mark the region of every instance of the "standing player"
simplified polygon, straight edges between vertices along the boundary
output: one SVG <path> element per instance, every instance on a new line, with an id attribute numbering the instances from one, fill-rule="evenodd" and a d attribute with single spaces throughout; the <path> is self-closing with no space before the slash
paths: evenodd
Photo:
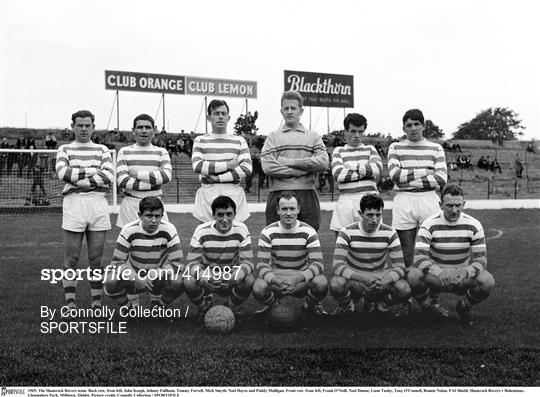
<path id="1" fill-rule="evenodd" d="M 486 270 L 487 262 L 486 245 L 483 227 L 478 220 L 462 212 L 465 203 L 463 190 L 457 184 L 447 184 L 441 192 L 440 207 L 443 211 L 426 219 L 422 225 L 417 236 L 415 252 L 415 267 L 409 271 L 408 278 L 414 297 L 419 303 L 425 312 L 432 316 L 442 318 L 449 317 L 448 313 L 435 308 L 428 292 L 451 292 L 462 296 L 455 308 L 461 320 L 468 325 L 472 324 L 471 315 L 471 307 L 485 300 L 489 296 L 495 285 L 494 277 Z"/>
<path id="2" fill-rule="evenodd" d="M 243 311 L 242 304 L 249 296 L 255 279 L 252 274 L 253 270 L 253 255 L 249 231 L 245 224 L 235 220 L 236 212 L 236 204 L 229 196 L 219 196 L 210 205 L 215 220 L 201 224 L 197 227 L 192 237 L 187 258 L 187 265 L 191 276 L 183 279 L 186 294 L 193 304 L 198 307 L 201 314 L 206 312 L 213 303 L 213 293 L 223 296 L 229 296 L 229 305 L 237 315 L 241 315 Z"/>
<path id="3" fill-rule="evenodd" d="M 72 126 L 75 137 L 74 142 L 60 146 L 57 153 L 56 164 L 56 172 L 59 179 L 66 182 L 63 192 L 63 213 L 62 226 L 66 251 L 65 252 L 64 269 L 76 269 L 79 260 L 83 236 L 86 236 L 89 265 L 91 269 L 101 269 L 103 251 L 107 230 L 111 229 L 108 205 L 105 195 L 114 179 L 113 175 L 114 169 L 109 151 L 105 146 L 96 144 L 91 141 L 91 137 L 94 130 L 94 115 L 85 109 L 72 114 Z M 76 294 L 77 280 L 71 280 L 63 279 L 62 283 L 67 304 L 71 308 L 78 308 L 75 302 Z M 90 283 L 93 308 L 101 307 L 102 285 L 102 280 L 94 278 Z"/>
<path id="4" fill-rule="evenodd" d="M 392 212 L 392 227 L 397 230 L 403 251 L 406 269 L 408 269 L 413 265 L 414 243 L 419 225 L 428 217 L 439 211 L 439 200 L 436 191 L 441 189 L 447 181 L 447 170 L 444 149 L 438 144 L 429 141 L 423 138 L 424 124 L 424 117 L 421 111 L 417 109 L 411 109 L 406 112 L 402 119 L 406 139 L 400 142 L 392 143 L 388 150 L 388 171 L 396 190 Z M 410 302 L 401 308 L 398 316 L 408 315 L 412 307 Z M 438 297 L 433 296 L 434 304 L 437 305 Z"/>
<path id="5" fill-rule="evenodd" d="M 338 183 L 340 194 L 333 213 L 329 228 L 337 233 L 342 228 L 348 225 L 361 220 L 359 204 L 362 197 L 366 194 L 378 194 L 377 183 L 382 171 L 382 161 L 375 148 L 371 145 L 366 145 L 361 142 L 367 127 L 367 121 L 365 117 L 357 113 L 347 114 L 344 120 L 347 141 L 347 145 L 335 148 L 333 152 L 332 171 L 334 178 Z"/>
<path id="6" fill-rule="evenodd" d="M 317 173 L 326 171 L 328 164 L 328 155 L 321 136 L 314 132 L 308 130 L 299 122 L 303 111 L 303 98 L 297 91 L 286 91 L 281 98 L 281 113 L 286 124 L 278 130 L 273 132 L 266 138 L 261 154 L 262 169 L 269 178 L 270 192 L 267 200 L 265 213 L 267 225 L 279 220 L 279 215 L 276 210 L 278 198 L 282 191 L 294 191 L 299 201 L 303 203 L 301 211 L 298 215 L 298 219 L 310 225 L 317 231 L 320 226 L 320 207 L 318 197 L 314 188 L 314 183 Z"/>
<path id="7" fill-rule="evenodd" d="M 173 302 L 182 292 L 182 282 L 181 277 L 183 269 L 181 262 L 183 258 L 183 254 L 177 231 L 174 225 L 163 220 L 164 206 L 160 199 L 153 197 L 146 197 L 139 201 L 139 219 L 131 222 L 124 226 L 119 234 L 111 263 L 114 272 L 108 272 L 105 287 L 106 294 L 121 306 L 126 306 L 130 304 L 127 294 L 149 291 L 151 295 L 151 307 L 158 307 L 165 306 Z M 129 276 L 127 280 L 117 276 L 122 273 Z M 130 306 L 135 306 L 132 301 Z"/>
<path id="8" fill-rule="evenodd" d="M 327 280 L 323 273 L 323 258 L 319 238 L 316 231 L 306 223 L 298 220 L 300 205 L 294 191 L 283 191 L 277 198 L 277 210 L 280 220 L 265 227 L 262 231 L 259 239 L 258 258 L 257 268 L 259 277 L 253 286 L 253 294 L 255 299 L 267 307 L 256 314 L 267 314 L 281 296 L 291 295 L 298 298 L 307 297 L 302 307 L 302 312 L 307 315 L 323 315 L 327 314 L 322 307 L 321 302 L 327 294 L 328 286 Z"/>
<path id="9" fill-rule="evenodd" d="M 389 226 L 381 223 L 384 201 L 376 195 L 368 194 L 362 197 L 360 201 L 360 221 L 346 226 L 339 231 L 334 254 L 334 266 L 335 274 L 330 283 L 330 292 L 339 304 L 335 314 L 343 314 L 355 311 L 355 302 L 363 298 L 365 311 L 380 311 L 385 312 L 388 306 L 397 302 L 405 302 L 410 298 L 411 290 L 406 280 L 403 256 L 398 236 L 395 230 Z M 387 259 L 391 261 L 391 266 L 387 266 Z"/>
<path id="10" fill-rule="evenodd" d="M 231 197 L 236 204 L 237 212 L 237 219 L 242 222 L 250 216 L 247 206 L 244 190 L 239 184 L 245 178 L 252 173 L 252 165 L 249 150 L 246 141 L 242 137 L 228 134 L 226 129 L 230 118 L 228 105 L 225 101 L 213 99 L 209 104 L 207 118 L 211 125 L 212 130 L 210 134 L 196 138 L 193 145 L 192 160 L 193 170 L 200 175 L 201 186 L 196 194 L 194 211 L 193 215 L 202 222 L 208 222 L 214 219 L 210 209 L 211 204 L 216 197 L 223 195 Z"/>
<path id="11" fill-rule="evenodd" d="M 116 225 L 121 228 L 128 223 L 139 219 L 139 204 L 141 199 L 145 197 L 155 197 L 160 198 L 162 194 L 162 185 L 171 180 L 172 170 L 170 158 L 166 149 L 154 146 L 151 142 L 155 134 L 155 126 L 153 118 L 146 114 L 140 114 L 133 120 L 133 133 L 136 143 L 132 145 L 121 148 L 118 153 L 117 164 L 117 181 L 119 189 L 124 189 L 124 198 L 121 203 Z M 162 219 L 167 222 L 167 216 L 165 212 Z"/>

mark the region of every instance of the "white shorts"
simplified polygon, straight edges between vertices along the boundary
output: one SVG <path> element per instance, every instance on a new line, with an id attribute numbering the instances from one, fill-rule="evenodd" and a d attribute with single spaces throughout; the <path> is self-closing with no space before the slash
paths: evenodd
<path id="1" fill-rule="evenodd" d="M 116 226 L 121 228 L 128 223 L 139 219 L 139 204 L 141 200 L 140 198 L 125 196 L 122 201 L 120 207 L 118 216 Z M 168 222 L 168 218 L 166 213 L 164 210 L 163 220 Z"/>
<path id="2" fill-rule="evenodd" d="M 217 184 L 202 184 L 200 188 L 197 191 L 195 199 L 194 211 L 193 216 L 203 222 L 207 222 L 214 219 L 212 214 L 211 205 L 214 200 L 219 196 L 228 196 L 236 203 L 236 215 L 235 219 L 238 221 L 243 222 L 250 216 L 244 191 L 240 185 L 224 183 L 220 184 Z"/>
<path id="3" fill-rule="evenodd" d="M 66 195 L 63 200 L 63 210 L 62 229 L 73 232 L 98 231 L 106 231 L 111 229 L 109 210 L 108 204 L 103 193 L 89 192 L 91 193 L 74 193 Z"/>
<path id="4" fill-rule="evenodd" d="M 349 195 L 344 197 L 340 196 L 334 208 L 330 224 L 330 229 L 337 232 L 342 228 L 353 223 L 358 222 L 362 219 L 359 213 L 360 209 L 360 201 L 364 194 L 362 195 Z"/>
<path id="5" fill-rule="evenodd" d="M 397 230 L 407 230 L 417 228 L 427 218 L 441 211 L 439 203 L 440 199 L 435 191 L 429 191 L 427 192 L 398 192 L 394 198 L 392 213 L 393 217 L 392 222 L 392 227 Z"/>

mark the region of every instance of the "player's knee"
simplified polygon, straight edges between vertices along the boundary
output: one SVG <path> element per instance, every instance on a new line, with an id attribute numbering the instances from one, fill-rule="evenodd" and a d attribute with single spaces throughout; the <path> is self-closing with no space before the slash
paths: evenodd
<path id="1" fill-rule="evenodd" d="M 183 285 L 183 281 L 181 277 L 177 278 L 175 278 L 167 280 L 164 281 L 164 287 L 169 289 L 175 292 L 180 292 L 180 294 L 184 287 Z"/>
<path id="2" fill-rule="evenodd" d="M 347 279 L 341 276 L 335 276 L 331 279 L 330 284 L 330 293 L 334 296 L 340 296 L 346 293 L 347 281 Z"/>
<path id="3" fill-rule="evenodd" d="M 253 294 L 256 299 L 259 299 L 264 297 L 267 293 L 268 287 L 269 289 L 269 285 L 265 280 L 259 278 L 259 279 L 255 280 L 253 284 Z"/>
<path id="4" fill-rule="evenodd" d="M 240 288 L 243 289 L 251 290 L 252 289 L 255 282 L 255 277 L 251 274 L 246 275 L 240 284 Z"/>
<path id="5" fill-rule="evenodd" d="M 410 288 L 415 289 L 423 286 L 425 279 L 425 277 L 423 271 L 417 268 L 411 268 L 408 273 L 406 282 L 407 282 L 410 287 Z M 400 281 L 402 280 L 397 280 Z"/>
<path id="6" fill-rule="evenodd" d="M 119 292 L 123 289 L 122 288 L 121 280 L 108 278 L 104 283 L 104 290 L 106 294 L 107 295 L 114 294 Z"/>
<path id="7" fill-rule="evenodd" d="M 318 275 L 312 279 L 311 287 L 312 291 L 318 295 L 326 295 L 328 291 L 328 282 L 327 278 L 323 275 Z"/>
<path id="8" fill-rule="evenodd" d="M 487 271 L 483 271 L 477 275 L 476 278 L 478 285 L 484 293 L 489 294 L 493 289 L 495 285 L 495 281 L 493 275 Z"/>
<path id="9" fill-rule="evenodd" d="M 394 289 L 395 297 L 400 300 L 408 299 L 411 295 L 411 288 L 409 284 L 406 280 L 400 279 L 401 280 L 397 280 L 394 284 Z"/>
<path id="10" fill-rule="evenodd" d="M 79 259 L 79 255 L 74 253 L 66 253 L 64 263 L 64 268 L 67 269 L 75 269 L 78 263 Z"/>
<path id="11" fill-rule="evenodd" d="M 187 292 L 193 292 L 199 289 L 200 287 L 200 281 L 195 278 L 195 277 L 192 276 L 190 277 L 183 278 L 181 282 L 183 287 L 186 291 Z"/>

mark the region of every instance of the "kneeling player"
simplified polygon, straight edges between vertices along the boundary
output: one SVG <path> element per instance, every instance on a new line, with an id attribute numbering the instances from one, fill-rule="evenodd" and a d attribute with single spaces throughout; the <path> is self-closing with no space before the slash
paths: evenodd
<path id="1" fill-rule="evenodd" d="M 225 196 L 218 196 L 211 204 L 212 214 L 215 220 L 201 224 L 197 227 L 192 237 L 187 258 L 187 267 L 189 271 L 189 276 L 184 278 L 183 282 L 186 294 L 193 304 L 197 306 L 202 315 L 211 307 L 213 301 L 213 293 L 230 298 L 228 304 L 236 315 L 244 314 L 242 304 L 249 296 L 254 282 L 252 261 L 253 255 L 249 231 L 245 224 L 235 220 L 236 212 L 236 205 L 232 198 Z"/>
<path id="2" fill-rule="evenodd" d="M 411 292 L 409 285 L 404 279 L 405 273 L 403 254 L 397 232 L 391 227 L 381 223 L 384 201 L 376 195 L 369 194 L 362 197 L 360 201 L 360 221 L 346 226 L 339 231 L 334 254 L 334 265 L 335 274 L 330 283 L 330 292 L 339 305 L 334 314 L 341 315 L 355 311 L 356 303 L 362 298 L 364 302 L 364 308 L 366 312 L 386 312 L 389 305 L 399 302 L 405 302 L 409 299 Z M 390 260 L 392 267 L 387 267 L 387 256 Z"/>
<path id="3" fill-rule="evenodd" d="M 320 303 L 327 294 L 328 284 L 327 280 L 323 273 L 322 253 L 318 234 L 311 226 L 297 219 L 300 210 L 300 206 L 294 193 L 290 191 L 283 191 L 277 201 L 280 221 L 269 224 L 261 232 L 259 243 L 257 268 L 259 276 L 253 287 L 253 294 L 256 300 L 267 307 L 256 314 L 267 314 L 281 296 L 290 295 L 299 298 L 308 296 L 302 307 L 303 313 L 307 315 L 325 315 L 326 313 Z"/>
<path id="4" fill-rule="evenodd" d="M 171 303 L 182 294 L 182 264 L 183 254 L 180 241 L 175 226 L 168 222 L 163 221 L 164 206 L 160 199 L 153 197 L 144 197 L 139 204 L 139 219 L 126 224 L 119 234 L 111 265 L 114 272 L 108 272 L 105 284 L 105 292 L 121 306 L 127 306 L 129 303 L 127 295 L 145 291 L 149 291 L 151 295 L 151 305 L 155 307 L 164 306 Z"/>
<path id="5" fill-rule="evenodd" d="M 495 282 L 493 276 L 485 269 L 487 265 L 486 247 L 483 227 L 478 220 L 461 212 L 465 203 L 463 190 L 457 184 L 448 184 L 441 190 L 441 200 L 440 204 L 442 212 L 426 219 L 419 230 L 415 248 L 415 267 L 409 271 L 408 280 L 412 289 L 413 296 L 419 303 L 425 312 L 432 316 L 442 318 L 449 317 L 448 311 L 438 305 L 433 303 L 430 297 L 430 293 L 451 292 L 462 296 L 456 307 L 457 314 L 464 323 L 471 324 L 471 307 L 486 299 L 494 288 Z"/>

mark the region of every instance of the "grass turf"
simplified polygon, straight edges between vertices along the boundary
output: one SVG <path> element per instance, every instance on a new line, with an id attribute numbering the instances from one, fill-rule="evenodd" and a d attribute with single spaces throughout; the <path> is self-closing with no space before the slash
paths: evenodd
<path id="1" fill-rule="evenodd" d="M 41 334 L 40 305 L 58 308 L 64 303 L 61 287 L 40 280 L 41 268 L 59 268 L 64 258 L 60 214 L 3 216 L 0 237 L 2 244 L 0 274 L 1 323 L 0 332 L 0 385 L 111 386 L 115 385 L 272 386 L 386 386 L 540 386 L 538 374 L 540 355 L 537 282 L 540 276 L 539 255 L 536 247 L 540 230 L 540 210 L 466 211 L 483 223 L 487 237 L 489 270 L 494 274 L 497 284 L 491 298 L 474 309 L 475 324 L 472 329 L 463 328 L 455 321 L 440 323 L 426 321 L 419 313 L 400 321 L 368 318 L 360 315 L 346 321 L 327 320 L 305 325 L 285 333 L 272 332 L 261 322 L 249 318 L 237 325 L 230 335 L 209 335 L 193 319 L 196 310 L 190 306 L 188 319 L 179 318 L 170 326 L 146 322 L 128 325 L 128 334 Z M 328 230 L 330 213 L 323 211 L 320 237 L 326 265 L 326 274 L 330 277 L 334 234 Z M 185 253 L 192 233 L 198 223 L 191 215 L 170 214 L 171 221 L 177 226 Z M 258 213 L 251 216 L 246 223 L 252 233 L 254 247 L 265 216 Z M 90 305 L 88 282 L 79 282 L 78 300 L 83 308 Z M 110 261 L 118 228 L 108 234 L 103 263 Z M 452 310 L 455 297 L 443 294 L 442 303 Z M 188 303 L 183 296 L 173 307 L 187 309 Z M 246 309 L 253 311 L 259 307 L 250 297 Z M 331 311 L 336 305 L 328 297 L 324 305 Z M 84 247 L 79 268 L 87 265 Z M 391 213 L 384 211 L 385 222 L 390 223 Z M 143 297 L 143 304 L 148 305 L 148 297 Z M 105 303 L 114 306 L 106 297 Z"/>

